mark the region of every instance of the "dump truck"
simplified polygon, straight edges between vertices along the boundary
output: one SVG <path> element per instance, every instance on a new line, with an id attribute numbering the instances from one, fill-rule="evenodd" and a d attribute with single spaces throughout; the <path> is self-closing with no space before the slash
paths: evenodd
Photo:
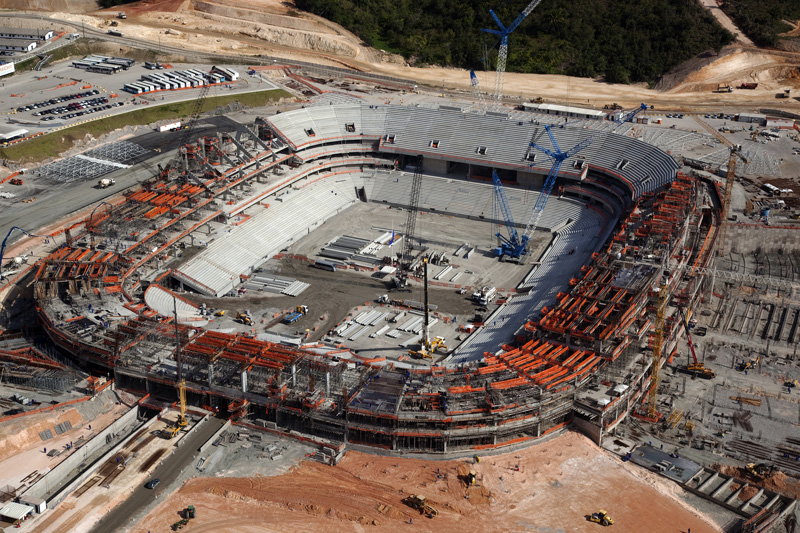
<path id="1" fill-rule="evenodd" d="M 753 90 L 757 88 L 758 87 L 758 83 L 754 83 L 746 82 L 741 84 L 740 83 L 739 89 L 746 89 Z"/>
<path id="2" fill-rule="evenodd" d="M 601 509 L 597 512 L 592 514 L 589 518 L 590 522 L 598 523 L 604 526 L 609 526 L 614 524 L 614 522 L 608 514 L 607 511 Z"/>
<path id="3" fill-rule="evenodd" d="M 117 15 L 118 18 L 121 19 L 127 19 L 127 17 L 126 13 L 122 12 L 119 12 Z"/>
<path id="4" fill-rule="evenodd" d="M 716 92 L 721 93 L 729 93 L 733 92 L 733 87 L 726 83 L 722 84 L 718 84 L 718 86 Z"/>
<path id="5" fill-rule="evenodd" d="M 115 180 L 111 178 L 103 178 L 98 181 L 98 187 L 102 189 L 115 185 Z"/>
<path id="6" fill-rule="evenodd" d="M 415 509 L 419 510 L 421 514 L 424 514 L 430 518 L 432 518 L 438 515 L 438 510 L 427 503 L 425 496 L 419 495 L 411 495 L 404 499 L 405 504 Z"/>

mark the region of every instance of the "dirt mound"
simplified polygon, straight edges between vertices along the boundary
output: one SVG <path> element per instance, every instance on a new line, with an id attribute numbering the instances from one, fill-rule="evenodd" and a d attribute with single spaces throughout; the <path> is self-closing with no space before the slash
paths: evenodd
<path id="1" fill-rule="evenodd" d="M 130 530 L 139 533 L 166 529 L 174 520 L 174 511 L 191 503 L 198 509 L 198 517 L 191 526 L 193 532 L 230 531 L 321 531 L 360 530 L 365 524 L 391 530 L 413 521 L 416 527 L 443 532 L 474 530 L 513 531 L 532 529 L 587 530 L 586 515 L 600 508 L 612 509 L 615 522 L 625 531 L 674 531 L 674 523 L 702 533 L 719 530 L 679 500 L 680 487 L 599 450 L 583 436 L 570 433 L 538 446 L 484 459 L 475 465 L 470 459 L 440 461 L 376 456 L 350 451 L 335 468 L 308 461 L 284 475 L 273 477 L 192 479 Z M 439 513 L 430 520 L 404 503 L 409 495 L 422 495 Z M 467 486 L 464 479 L 472 468 L 477 472 L 476 486 Z"/>
<path id="2" fill-rule="evenodd" d="M 42 11 L 56 13 L 84 13 L 94 11 L 98 9 L 100 4 L 95 0 L 0 0 L 0 8 L 4 9 L 26 11 Z"/>
<path id="3" fill-rule="evenodd" d="M 762 487 L 765 489 L 795 498 L 800 499 L 800 479 L 790 476 L 779 470 L 763 478 L 749 473 L 746 469 L 729 465 L 715 464 L 709 467 L 725 475 L 731 476 L 745 481 L 755 487 Z"/>

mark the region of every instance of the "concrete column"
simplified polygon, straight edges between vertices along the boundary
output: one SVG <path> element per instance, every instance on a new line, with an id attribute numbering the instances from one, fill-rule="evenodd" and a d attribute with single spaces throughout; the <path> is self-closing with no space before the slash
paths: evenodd
<path id="1" fill-rule="evenodd" d="M 291 368 L 292 387 L 295 387 L 296 385 L 296 366 L 294 363 Z"/>
<path id="2" fill-rule="evenodd" d="M 325 394 L 327 398 L 328 397 L 330 396 L 330 373 L 326 372 L 325 376 L 326 376 Z"/>
<path id="3" fill-rule="evenodd" d="M 243 370 L 241 373 L 242 392 L 247 392 L 247 370 Z"/>
<path id="4" fill-rule="evenodd" d="M 214 373 L 214 365 L 215 364 L 211 363 L 208 366 L 208 383 L 209 387 L 211 387 L 213 383 Z"/>

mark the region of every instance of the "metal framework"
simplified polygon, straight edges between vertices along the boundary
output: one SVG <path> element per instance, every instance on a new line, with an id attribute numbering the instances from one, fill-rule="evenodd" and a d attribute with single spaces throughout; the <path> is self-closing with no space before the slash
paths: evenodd
<path id="1" fill-rule="evenodd" d="M 415 226 L 419 207 L 419 201 L 421 186 L 422 176 L 423 156 L 418 154 L 413 178 L 407 218 L 405 229 L 406 236 L 403 245 L 402 257 L 400 262 L 403 267 L 403 272 L 406 274 L 413 260 L 412 253 L 414 246 L 412 242 L 415 236 Z"/>

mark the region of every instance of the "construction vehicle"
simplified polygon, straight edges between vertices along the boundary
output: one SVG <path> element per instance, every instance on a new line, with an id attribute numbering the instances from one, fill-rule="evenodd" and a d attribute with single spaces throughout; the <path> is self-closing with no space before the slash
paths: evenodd
<path id="1" fill-rule="evenodd" d="M 98 187 L 102 189 L 115 185 L 116 181 L 112 178 L 103 178 L 98 181 Z"/>
<path id="2" fill-rule="evenodd" d="M 590 522 L 598 523 L 604 526 L 609 526 L 614 524 L 613 519 L 608 515 L 607 511 L 601 509 L 597 513 L 593 513 L 589 518 Z"/>
<path id="3" fill-rule="evenodd" d="M 432 354 L 438 350 L 444 352 L 448 351 L 444 338 L 440 336 L 430 339 L 430 332 L 429 309 L 428 300 L 428 257 L 423 257 L 423 276 L 424 298 L 423 304 L 424 318 L 421 341 L 419 350 L 409 350 L 410 357 L 432 359 Z"/>
<path id="4" fill-rule="evenodd" d="M 419 495 L 410 495 L 402 501 L 404 503 L 414 509 L 419 510 L 421 514 L 426 514 L 430 519 L 438 515 L 438 510 L 427 503 L 425 496 Z"/>
<path id="5" fill-rule="evenodd" d="M 429 340 L 421 346 L 419 350 L 409 350 L 409 356 L 416 358 L 433 359 L 433 354 L 437 351 L 445 353 L 450 349 L 444 344 L 445 340 L 441 335 Z"/>
<path id="6" fill-rule="evenodd" d="M 245 325 L 249 326 L 253 326 L 253 321 L 251 315 L 246 311 L 244 312 L 237 312 L 236 321 Z"/>
<path id="7" fill-rule="evenodd" d="M 544 103 L 544 101 L 543 97 L 538 96 L 531 99 L 531 103 Z"/>
<path id="8" fill-rule="evenodd" d="M 740 84 L 739 89 L 747 89 L 752 90 L 757 89 L 758 85 L 758 83 L 749 83 L 745 82 L 745 83 Z"/>
<path id="9" fill-rule="evenodd" d="M 622 106 L 617 103 L 612 103 L 614 104 L 608 104 L 604 105 L 604 109 L 615 110 L 621 110 L 622 108 Z"/>
<path id="10" fill-rule="evenodd" d="M 800 387 L 800 381 L 796 379 L 794 380 L 784 382 L 784 386 L 790 389 L 796 387 Z"/>
<path id="11" fill-rule="evenodd" d="M 23 180 L 18 178 L 13 178 L 10 180 L 10 184 L 19 186 L 23 185 Z"/>
<path id="12" fill-rule="evenodd" d="M 685 332 L 693 361 L 688 361 L 688 353 L 687 356 L 687 367 L 680 366 L 678 369 L 679 372 L 685 373 L 705 379 L 712 379 L 716 376 L 715 372 L 711 369 L 704 367 L 704 363 L 698 361 L 693 343 L 691 338 L 690 329 L 685 316 L 683 309 L 679 307 L 678 309 Z"/>
<path id="13" fill-rule="evenodd" d="M 774 472 L 775 468 L 773 465 L 768 465 L 764 463 L 750 463 L 746 464 L 745 468 L 747 472 L 754 476 L 759 477 L 764 477 L 768 476 Z"/>
<path id="14" fill-rule="evenodd" d="M 465 479 L 465 483 L 466 482 L 468 486 L 476 485 L 477 477 L 477 473 L 474 469 L 470 469 Z"/>
<path id="15" fill-rule="evenodd" d="M 759 355 L 756 359 L 752 359 L 748 361 L 744 361 L 739 365 L 738 370 L 741 371 L 746 371 L 751 369 L 757 366 L 760 362 L 760 357 Z"/>
<path id="16" fill-rule="evenodd" d="M 168 438 L 173 438 L 184 428 L 188 426 L 188 420 L 185 418 L 186 406 L 185 379 L 183 379 L 178 383 L 179 393 L 180 413 L 178 418 L 174 425 L 169 429 Z"/>
<path id="17" fill-rule="evenodd" d="M 122 19 L 127 19 L 127 17 L 126 13 L 122 12 L 120 12 L 117 14 L 117 18 Z"/>
<path id="18" fill-rule="evenodd" d="M 733 87 L 726 83 L 724 83 L 718 85 L 716 92 L 721 93 L 732 93 L 733 91 Z"/>
<path id="19" fill-rule="evenodd" d="M 220 310 L 216 312 L 214 316 L 221 317 L 225 315 L 226 311 L 224 310 Z"/>
<path id="20" fill-rule="evenodd" d="M 477 303 L 481 305 L 487 305 L 492 302 L 496 296 L 497 292 L 496 288 L 492 287 L 482 287 L 480 290 L 473 293 L 472 298 L 473 302 Z"/>
<path id="21" fill-rule="evenodd" d="M 308 313 L 308 307 L 304 305 L 298 305 L 292 313 L 283 318 L 282 322 L 285 324 L 291 324 L 298 320 L 303 316 Z"/>

